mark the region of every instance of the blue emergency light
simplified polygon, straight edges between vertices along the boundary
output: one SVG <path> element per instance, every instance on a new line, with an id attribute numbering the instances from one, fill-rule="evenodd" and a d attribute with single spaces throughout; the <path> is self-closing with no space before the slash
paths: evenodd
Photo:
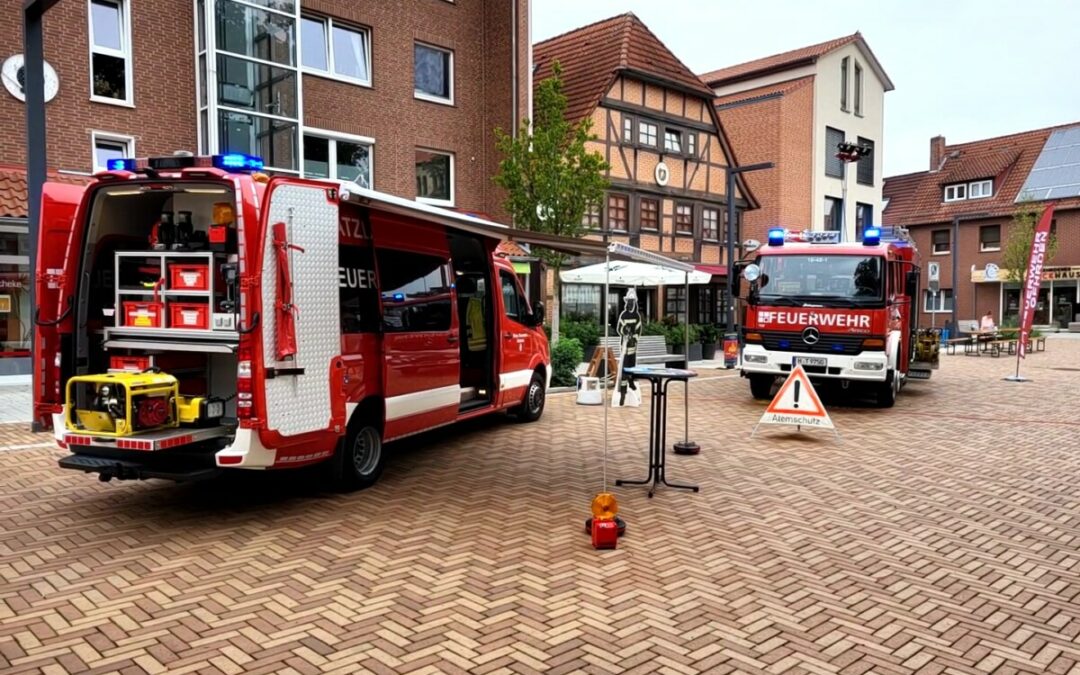
<path id="1" fill-rule="evenodd" d="M 261 171 L 264 167 L 264 163 L 262 159 L 258 157 L 239 153 L 229 153 L 231 154 L 217 155 L 213 156 L 212 161 L 213 167 L 229 171 Z"/>
<path id="2" fill-rule="evenodd" d="M 785 232 L 784 228 L 770 228 L 768 232 L 768 242 L 769 246 L 782 246 L 785 239 Z"/>
<path id="3" fill-rule="evenodd" d="M 110 171 L 125 171 L 134 172 L 136 167 L 135 159 L 131 158 L 115 158 L 107 160 L 106 165 L 106 169 Z"/>
<path id="4" fill-rule="evenodd" d="M 881 235 L 881 229 L 877 227 L 867 227 L 863 233 L 863 244 L 867 246 L 875 246 L 880 243 Z"/>

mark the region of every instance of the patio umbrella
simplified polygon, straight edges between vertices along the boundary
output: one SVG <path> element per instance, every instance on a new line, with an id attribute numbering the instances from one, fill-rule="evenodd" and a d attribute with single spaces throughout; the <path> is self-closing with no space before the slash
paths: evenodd
<path id="1" fill-rule="evenodd" d="M 615 285 L 638 286 L 669 286 L 689 284 L 708 284 L 712 278 L 709 273 L 695 270 L 690 272 L 661 265 L 635 261 L 621 261 L 617 260 L 561 271 L 560 278 L 563 283 L 594 284 L 602 285 L 606 283 Z"/>

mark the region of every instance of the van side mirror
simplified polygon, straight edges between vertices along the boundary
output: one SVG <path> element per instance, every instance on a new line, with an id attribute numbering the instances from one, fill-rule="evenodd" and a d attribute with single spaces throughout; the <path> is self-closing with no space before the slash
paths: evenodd
<path id="1" fill-rule="evenodd" d="M 732 296 L 736 298 L 741 297 L 742 279 L 742 273 L 747 263 L 740 261 L 735 263 L 734 268 L 734 275 L 732 279 Z"/>
<path id="2" fill-rule="evenodd" d="M 533 307 L 532 316 L 532 323 L 533 327 L 542 325 L 545 319 L 545 308 L 543 302 L 536 302 Z"/>
<path id="3" fill-rule="evenodd" d="M 918 292 L 919 282 L 919 273 L 915 270 L 910 270 L 906 273 L 905 284 L 905 294 L 914 301 Z"/>

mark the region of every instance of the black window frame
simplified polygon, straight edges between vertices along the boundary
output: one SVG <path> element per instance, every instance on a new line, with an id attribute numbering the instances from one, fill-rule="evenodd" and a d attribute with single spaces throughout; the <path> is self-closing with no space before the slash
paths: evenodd
<path id="1" fill-rule="evenodd" d="M 858 145 L 870 147 L 870 152 L 866 155 L 858 160 L 856 172 L 857 171 L 856 182 L 861 185 L 873 186 L 875 184 L 874 163 L 874 159 L 875 141 L 862 137 L 857 137 Z"/>
<path id="2" fill-rule="evenodd" d="M 988 224 L 979 226 L 979 252 L 993 252 L 1001 250 L 1001 239 L 1002 229 L 1000 224 Z M 996 244 L 992 247 L 985 246 L 986 241 L 983 234 L 992 230 L 996 230 L 997 234 L 996 239 Z"/>
<path id="3" fill-rule="evenodd" d="M 662 200 L 654 197 L 640 197 L 638 207 L 639 229 L 642 232 L 655 233 L 660 231 L 662 216 Z M 642 217 L 645 211 L 644 207 L 645 203 L 650 203 L 656 206 L 653 212 L 655 216 L 654 225 L 651 227 L 646 226 L 644 217 Z"/>
<path id="4" fill-rule="evenodd" d="M 951 232 L 947 229 L 936 229 L 931 232 L 931 253 L 937 255 L 943 255 L 951 253 Z M 939 243 L 938 237 L 939 233 L 944 235 L 944 245 L 947 247 L 943 250 L 938 250 Z"/>
<path id="5" fill-rule="evenodd" d="M 861 202 L 856 202 L 856 241 L 862 241 L 864 229 L 873 226 L 873 205 Z M 864 208 L 869 215 L 869 223 L 863 215 Z"/>
<path id="6" fill-rule="evenodd" d="M 863 89 L 863 70 L 857 59 L 854 64 L 854 91 L 853 100 L 854 114 L 859 117 L 862 117 Z"/>
<path id="7" fill-rule="evenodd" d="M 716 207 L 708 206 L 704 206 L 701 210 L 701 237 L 703 241 L 715 242 L 720 240 L 721 215 L 722 210 Z M 707 222 L 706 213 L 711 213 L 715 214 L 713 221 L 714 229 L 712 235 L 710 237 L 707 228 Z"/>
<path id="8" fill-rule="evenodd" d="M 849 87 L 849 71 L 850 57 L 844 57 L 841 61 L 841 84 L 840 109 L 844 112 L 849 112 L 849 97 L 848 93 Z"/>
<path id="9" fill-rule="evenodd" d="M 664 145 L 663 143 L 663 153 L 673 155 L 684 155 L 684 151 L 683 130 L 665 125 L 663 128 Z M 674 149 L 670 148 L 668 142 L 669 138 L 669 134 L 674 137 L 674 141 L 678 146 Z"/>
<path id="10" fill-rule="evenodd" d="M 823 222 L 823 227 L 825 231 L 840 231 L 842 224 L 842 214 L 844 206 L 844 202 L 842 198 L 829 196 L 825 196 L 823 204 L 827 204 L 832 203 L 832 207 L 829 213 L 824 215 L 831 218 L 831 222 L 827 223 Z"/>
<path id="11" fill-rule="evenodd" d="M 630 226 L 630 197 L 628 193 L 615 192 L 611 192 L 607 194 L 606 205 L 606 219 L 608 231 L 619 233 L 628 233 Z M 617 200 L 622 199 L 622 206 L 618 208 L 623 212 L 623 219 L 624 227 L 617 229 L 613 226 L 616 219 L 612 216 L 612 200 Z"/>
<path id="12" fill-rule="evenodd" d="M 691 202 L 675 202 L 673 209 L 673 232 L 679 236 L 688 236 L 693 237 L 695 229 L 694 206 Z M 680 217 L 679 209 L 684 208 L 689 210 L 689 229 L 685 231 L 679 229 L 680 225 L 679 219 Z"/>

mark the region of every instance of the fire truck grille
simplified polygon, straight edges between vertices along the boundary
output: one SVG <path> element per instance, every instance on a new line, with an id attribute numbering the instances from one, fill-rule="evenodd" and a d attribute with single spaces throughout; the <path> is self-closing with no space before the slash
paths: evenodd
<path id="1" fill-rule="evenodd" d="M 762 336 L 762 343 L 765 349 L 772 351 L 786 351 L 810 353 L 855 355 L 861 352 L 862 348 L 863 336 L 844 335 L 821 333 L 819 341 L 814 344 L 808 344 L 804 341 L 800 332 L 775 331 L 759 331 Z"/>

